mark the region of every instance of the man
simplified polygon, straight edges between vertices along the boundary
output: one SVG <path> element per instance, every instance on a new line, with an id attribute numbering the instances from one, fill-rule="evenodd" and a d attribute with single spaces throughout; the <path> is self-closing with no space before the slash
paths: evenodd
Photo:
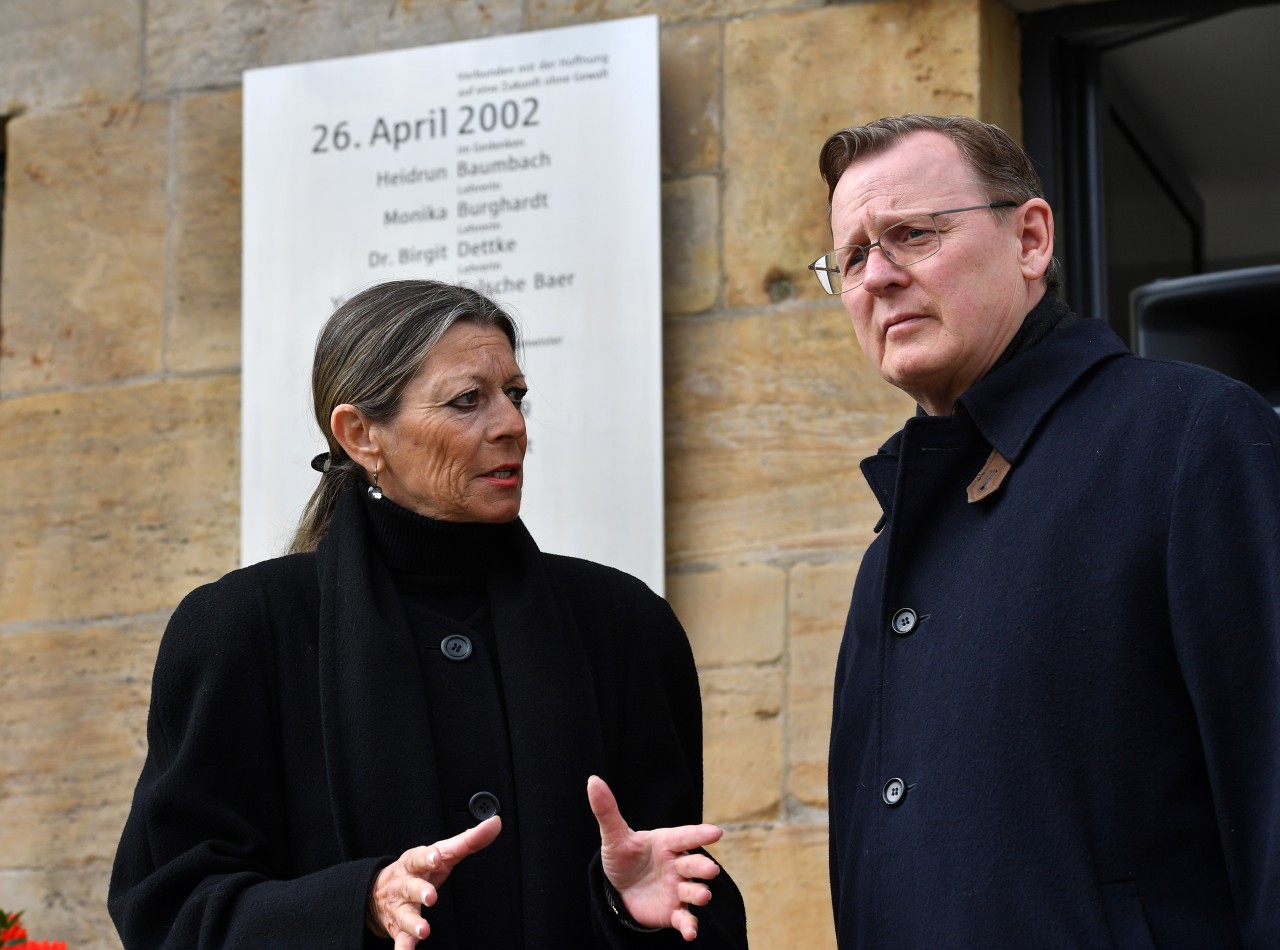
<path id="1" fill-rule="evenodd" d="M 970 119 L 906 116 L 838 132 L 821 149 L 835 250 L 812 264 L 825 288 L 841 297 L 863 350 L 885 379 L 917 400 L 919 411 L 862 469 L 884 513 L 861 566 L 838 660 L 830 756 L 831 880 L 839 946 L 851 948 L 1280 948 L 1280 427 L 1274 410 L 1251 389 L 1204 368 L 1134 358 L 1102 320 L 1078 318 L 1054 296 L 1053 217 L 1028 157 L 1000 129 Z"/>

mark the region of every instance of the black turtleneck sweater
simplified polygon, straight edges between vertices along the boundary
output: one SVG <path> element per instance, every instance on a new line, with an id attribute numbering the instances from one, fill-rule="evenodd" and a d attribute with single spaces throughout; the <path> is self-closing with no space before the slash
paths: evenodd
<path id="1" fill-rule="evenodd" d="M 512 925 L 520 920 L 519 822 L 508 727 L 487 585 L 489 565 L 509 526 L 474 523 L 443 522 L 414 513 L 385 498 L 377 501 L 365 498 L 375 548 L 391 573 L 417 646 L 432 735 L 423 737 L 421 754 L 434 756 L 449 835 L 456 834 L 475 824 L 485 812 L 472 798 L 488 793 L 498 800 L 503 832 L 488 849 L 463 861 L 440 890 L 440 901 L 455 904 L 452 918 L 426 912 L 434 928 L 445 928 L 450 920 L 467 921 L 466 942 L 477 947 L 523 947 L 523 937 Z M 493 900 L 502 900 L 503 913 L 493 913 Z"/>

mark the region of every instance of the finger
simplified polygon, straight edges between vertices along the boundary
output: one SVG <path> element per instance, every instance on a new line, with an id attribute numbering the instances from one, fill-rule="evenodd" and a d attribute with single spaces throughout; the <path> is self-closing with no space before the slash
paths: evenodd
<path id="1" fill-rule="evenodd" d="M 697 919 L 692 912 L 683 907 L 672 913 L 672 926 L 679 931 L 686 942 L 690 942 L 696 939 L 697 933 Z"/>
<path id="2" fill-rule="evenodd" d="M 720 873 L 720 869 L 714 860 L 703 854 L 691 854 L 679 856 L 672 864 L 677 874 L 682 878 L 691 879 L 709 880 L 713 879 Z"/>
<path id="3" fill-rule="evenodd" d="M 677 897 L 681 903 L 697 906 L 705 906 L 711 899 L 711 891 L 706 885 L 694 882 L 686 881 L 679 884 L 676 889 Z"/>
<path id="4" fill-rule="evenodd" d="M 421 878 L 413 877 L 405 877 L 399 887 L 401 897 L 406 901 L 416 905 L 434 906 L 438 898 L 438 892 L 431 882 Z"/>
<path id="5" fill-rule="evenodd" d="M 437 850 L 444 865 L 451 867 L 466 858 L 482 850 L 494 841 L 501 830 L 501 817 L 495 815 L 456 836 L 436 843 L 433 847 Z"/>
<path id="6" fill-rule="evenodd" d="M 605 780 L 593 775 L 588 778 L 587 789 L 588 802 L 599 826 L 602 841 L 613 840 L 626 834 L 630 829 L 621 814 L 615 797 Z"/>
<path id="7" fill-rule="evenodd" d="M 411 936 L 416 940 L 425 939 L 431 930 L 427 921 L 418 913 L 407 905 L 404 905 L 394 913 L 396 929 L 400 934 Z"/>
<path id="8" fill-rule="evenodd" d="M 716 825 L 705 823 L 701 824 L 681 826 L 656 830 L 654 834 L 659 837 L 663 847 L 676 852 L 694 850 L 714 843 L 722 837 L 723 831 Z"/>
<path id="9" fill-rule="evenodd" d="M 418 944 L 420 939 L 424 939 L 427 933 L 429 933 L 429 927 L 422 931 L 421 937 L 413 930 L 398 930 L 395 936 L 394 943 L 395 950 L 413 950 Z M 425 925 L 425 921 L 421 922 Z"/>
<path id="10" fill-rule="evenodd" d="M 416 847 L 405 852 L 401 857 L 401 862 L 404 868 L 408 873 L 421 876 L 423 872 L 429 874 L 439 869 L 442 863 L 437 844 Z"/>

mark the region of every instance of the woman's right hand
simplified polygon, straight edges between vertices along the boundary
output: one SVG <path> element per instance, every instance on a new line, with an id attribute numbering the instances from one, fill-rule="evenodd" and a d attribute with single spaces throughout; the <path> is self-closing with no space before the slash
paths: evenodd
<path id="1" fill-rule="evenodd" d="M 437 889 L 448 877 L 454 867 L 465 858 L 480 851 L 495 840 L 501 829 L 501 817 L 494 816 L 458 835 L 433 844 L 410 849 L 380 872 L 369 895 L 366 925 L 376 936 L 394 938 L 396 950 L 411 950 L 430 934 L 430 925 L 421 915 L 421 906 L 433 906 L 437 899 Z"/>

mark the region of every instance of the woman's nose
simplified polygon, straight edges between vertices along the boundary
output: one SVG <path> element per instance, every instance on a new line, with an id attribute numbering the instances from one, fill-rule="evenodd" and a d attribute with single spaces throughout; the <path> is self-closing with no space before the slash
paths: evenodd
<path id="1" fill-rule="evenodd" d="M 498 407 L 495 411 L 495 417 L 491 424 L 490 437 L 495 440 L 505 438 L 518 438 L 525 433 L 525 418 L 520 406 L 508 399 L 498 400 Z"/>

